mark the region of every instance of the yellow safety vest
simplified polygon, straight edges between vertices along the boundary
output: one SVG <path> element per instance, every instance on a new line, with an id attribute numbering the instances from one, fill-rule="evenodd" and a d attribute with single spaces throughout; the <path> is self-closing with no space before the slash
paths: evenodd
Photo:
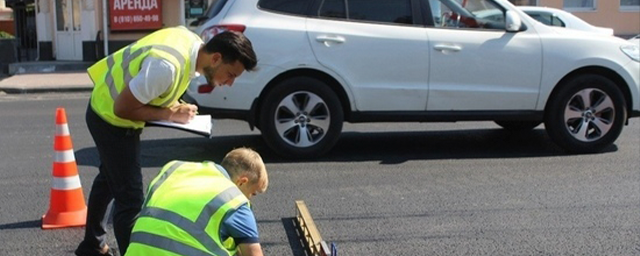
<path id="1" fill-rule="evenodd" d="M 94 84 L 94 88 L 91 97 L 91 108 L 106 121 L 115 126 L 126 128 L 141 128 L 145 127 L 145 122 L 128 120 L 117 117 L 114 113 L 114 101 L 120 93 L 139 72 L 144 58 L 148 56 L 165 59 L 174 65 L 176 73 L 170 89 L 147 104 L 159 107 L 167 107 L 175 103 L 186 90 L 190 79 L 190 66 L 192 61 L 191 56 L 192 49 L 196 41 L 203 42 L 198 36 L 184 27 L 181 26 L 159 30 L 146 36 L 126 47 L 104 58 L 88 68 L 88 73 Z"/>
<path id="2" fill-rule="evenodd" d="M 156 178 L 151 182 L 144 206 L 133 228 L 126 256 L 173 256 L 177 255 L 194 256 L 204 255 L 229 256 L 236 254 L 236 246 L 231 236 L 223 242 L 220 236 L 220 226 L 225 216 L 249 202 L 236 185 L 217 169 L 215 164 L 211 162 L 204 163 L 173 161 L 164 166 Z"/>

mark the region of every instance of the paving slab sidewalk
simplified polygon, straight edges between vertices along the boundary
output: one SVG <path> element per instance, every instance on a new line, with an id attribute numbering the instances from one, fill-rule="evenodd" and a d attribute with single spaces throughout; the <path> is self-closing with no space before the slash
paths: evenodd
<path id="1" fill-rule="evenodd" d="M 90 92 L 93 88 L 93 84 L 85 70 L 81 72 L 54 73 L 21 74 L 3 78 L 0 81 L 0 91 L 9 94 L 39 93 L 46 92 L 80 92 L 85 91 Z"/>

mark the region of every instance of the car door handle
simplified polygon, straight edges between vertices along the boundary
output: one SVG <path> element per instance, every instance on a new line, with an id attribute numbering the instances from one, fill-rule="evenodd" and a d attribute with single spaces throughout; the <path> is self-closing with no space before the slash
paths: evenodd
<path id="1" fill-rule="evenodd" d="M 462 47 L 457 45 L 441 44 L 439 44 L 434 46 L 434 49 L 441 52 L 445 53 L 452 52 L 458 52 L 462 50 Z"/>
<path id="2" fill-rule="evenodd" d="M 341 36 L 318 36 L 317 38 L 316 36 L 316 41 L 323 43 L 325 46 L 330 47 L 330 43 L 343 43 L 345 42 L 345 38 Z"/>
<path id="3" fill-rule="evenodd" d="M 345 38 L 341 36 L 319 36 L 315 39 L 319 42 L 332 42 L 341 43 L 345 42 Z"/>

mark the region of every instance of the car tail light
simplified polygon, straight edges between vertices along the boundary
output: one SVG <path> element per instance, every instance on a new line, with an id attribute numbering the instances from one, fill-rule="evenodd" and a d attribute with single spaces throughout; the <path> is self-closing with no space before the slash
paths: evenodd
<path id="1" fill-rule="evenodd" d="M 231 31 L 244 32 L 247 26 L 235 24 L 227 24 L 225 25 L 215 25 L 208 28 L 204 30 L 201 34 L 201 38 L 202 38 L 204 42 L 208 42 L 214 36 L 222 32 L 227 31 Z"/>
<path id="2" fill-rule="evenodd" d="M 213 85 L 207 84 L 203 84 L 199 86 L 197 90 L 199 94 L 204 94 L 211 93 L 214 89 L 215 87 Z"/>

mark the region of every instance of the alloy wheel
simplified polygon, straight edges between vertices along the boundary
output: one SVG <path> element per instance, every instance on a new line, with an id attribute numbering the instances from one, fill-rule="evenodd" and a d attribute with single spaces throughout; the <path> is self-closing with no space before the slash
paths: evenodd
<path id="1" fill-rule="evenodd" d="M 580 141 L 588 142 L 597 140 L 608 133 L 612 127 L 615 119 L 615 107 L 611 97 L 601 90 L 592 88 L 588 88 L 579 91 L 572 96 L 565 107 L 564 114 L 564 119 L 565 127 L 574 138 Z"/>
<path id="2" fill-rule="evenodd" d="M 329 128 L 331 121 L 330 113 L 328 107 L 321 97 L 311 92 L 305 91 L 299 91 L 286 95 L 278 105 L 275 112 L 275 128 L 281 139 L 291 145 L 298 147 L 310 147 L 322 140 Z"/>

